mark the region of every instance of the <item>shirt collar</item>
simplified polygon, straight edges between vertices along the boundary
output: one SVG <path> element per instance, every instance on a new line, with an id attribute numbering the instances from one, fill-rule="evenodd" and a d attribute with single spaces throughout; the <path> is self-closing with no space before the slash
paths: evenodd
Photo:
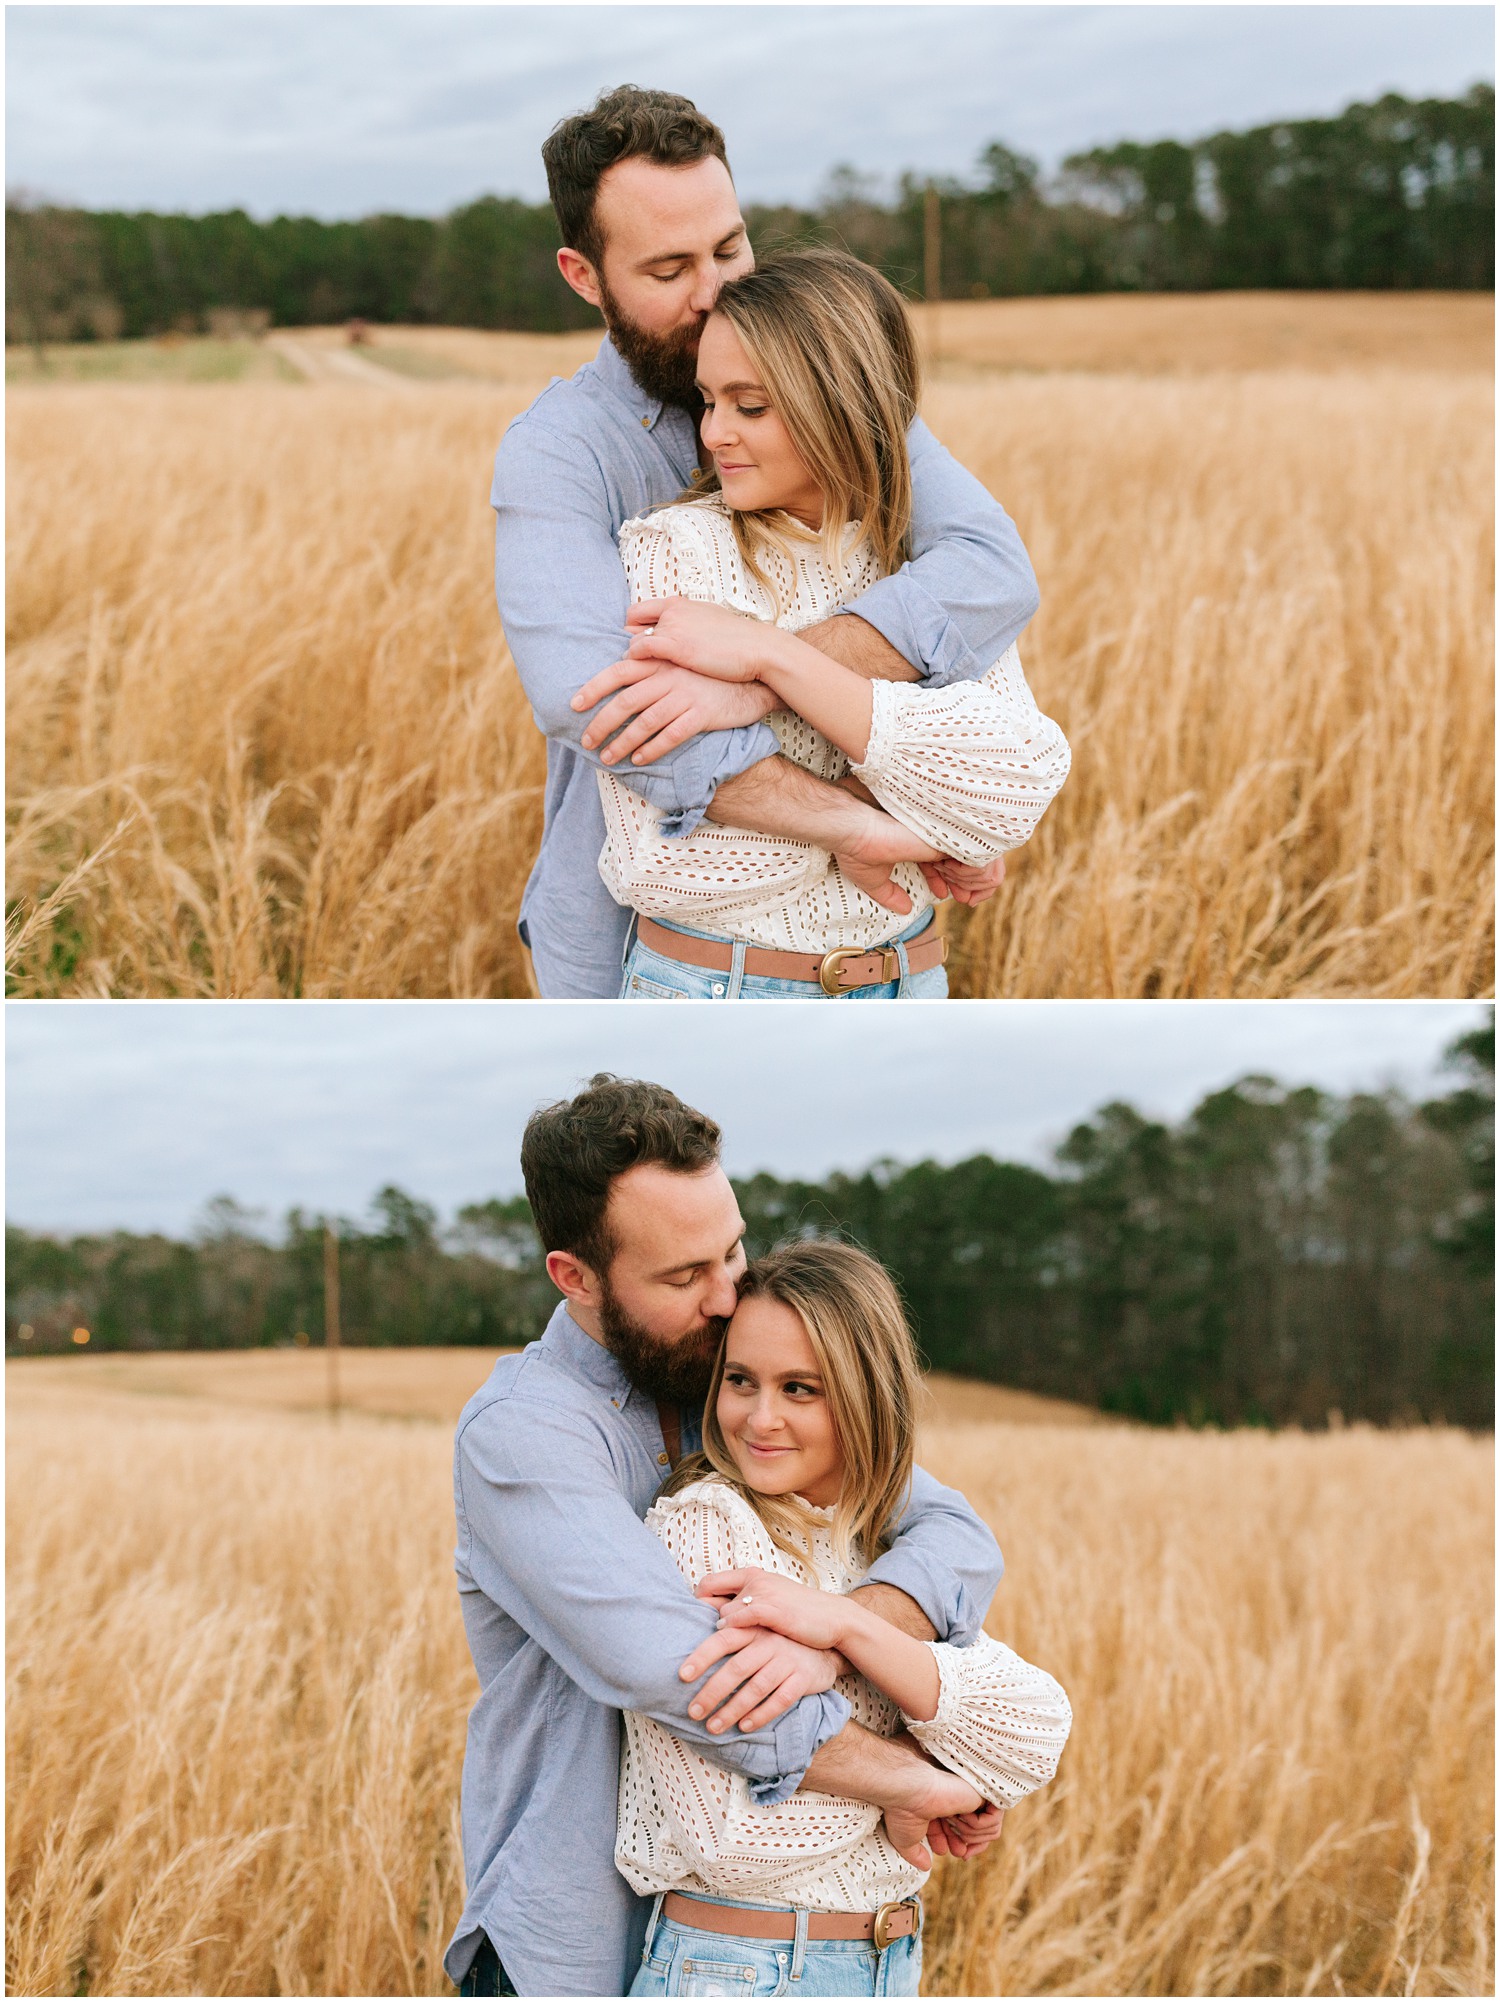
<path id="1" fill-rule="evenodd" d="M 648 430 L 653 429 L 667 407 L 661 401 L 648 397 L 639 385 L 611 339 L 606 336 L 596 356 L 596 364 L 601 382 L 608 393 L 625 403 L 642 427 Z"/>
<path id="2" fill-rule="evenodd" d="M 624 1410 L 633 1392 L 633 1388 L 620 1363 L 612 1353 L 589 1335 L 574 1321 L 565 1303 L 559 1303 L 541 1338 L 541 1348 L 556 1365 L 604 1392 L 618 1409 Z"/>

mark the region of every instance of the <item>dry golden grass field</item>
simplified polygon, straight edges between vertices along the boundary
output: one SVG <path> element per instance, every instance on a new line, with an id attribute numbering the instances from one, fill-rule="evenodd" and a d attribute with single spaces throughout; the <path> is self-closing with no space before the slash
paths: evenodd
<path id="1" fill-rule="evenodd" d="M 1485 297 L 1240 296 L 945 303 L 925 410 L 936 431 L 1014 513 L 1042 580 L 1043 608 L 1021 647 L 1037 696 L 1072 739 L 1074 775 L 1000 895 L 976 914 L 952 913 L 955 993 L 974 996 L 1472 995 L 1490 991 L 1492 956 L 1492 302 Z M 356 353 L 329 329 L 279 336 L 231 382 L 71 381 L 67 355 L 9 389 L 10 991 L 22 995 L 521 995 L 530 990 L 513 923 L 539 830 L 543 751 L 499 634 L 490 585 L 489 466 L 497 437 L 552 372 L 576 367 L 594 340 L 386 328 Z M 211 374 L 189 344 L 170 366 Z"/>
<path id="2" fill-rule="evenodd" d="M 1077 1719 L 1057 1783 L 1010 1816 L 1003 1841 L 981 1864 L 941 1866 L 930 1891 L 928 1994 L 1492 1994 L 1492 1442 L 1449 1431 L 1197 1435 L 1074 1423 L 1078 1413 L 949 1383 L 923 1433 L 923 1460 L 966 1491 L 995 1527 L 1010 1560 L 992 1628 L 1065 1682 Z M 317 1354 L 32 1360 L 8 1368 L 8 1992 L 19 1994 L 441 1994 L 440 1951 L 462 1900 L 456 1797 L 464 1720 L 475 1690 L 451 1583 L 450 1418 L 487 1363 L 476 1352 L 347 1352 L 342 1363 L 355 1411 L 333 1424 L 315 1411 L 325 1359 Z"/>

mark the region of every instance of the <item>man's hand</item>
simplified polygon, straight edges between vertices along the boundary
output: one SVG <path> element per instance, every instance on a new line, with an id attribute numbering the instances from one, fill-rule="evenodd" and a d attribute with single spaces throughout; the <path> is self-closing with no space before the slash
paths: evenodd
<path id="1" fill-rule="evenodd" d="M 937 851 L 892 816 L 877 808 L 860 810 L 847 832 L 840 835 L 832 851 L 844 874 L 876 902 L 898 914 L 907 916 L 913 909 L 909 896 L 894 880 L 890 870 L 896 862 L 911 861 L 920 864 L 938 861 Z"/>
<path id="2" fill-rule="evenodd" d="M 695 1718 L 709 1718 L 708 1731 L 719 1735 L 736 1723 L 747 1732 L 774 1721 L 808 1694 L 829 1690 L 845 1666 L 841 1657 L 829 1650 L 815 1649 L 759 1627 L 722 1627 L 698 1646 L 678 1670 L 683 1681 L 694 1681 L 718 1660 L 724 1664 L 693 1697 L 688 1713 Z"/>
<path id="3" fill-rule="evenodd" d="M 929 1844 L 929 1831 L 941 1828 L 941 1822 L 931 1822 L 925 1811 L 887 1808 L 883 1816 L 885 1834 L 892 1847 L 918 1870 L 926 1871 L 932 1868 L 933 1851 L 937 1846 L 936 1837 Z"/>
<path id="4" fill-rule="evenodd" d="M 945 1825 L 948 1817 L 956 1821 L 979 1815 L 986 1805 L 968 1781 L 930 1762 L 924 1762 L 924 1773 L 917 1783 L 914 1804 L 887 1805 L 884 1810 L 885 1831 L 894 1848 L 919 1870 L 931 1869 L 933 1853 L 955 1853 Z"/>
<path id="5" fill-rule="evenodd" d="M 612 767 L 628 757 L 635 766 L 645 766 L 702 732 L 750 726 L 764 719 L 777 705 L 773 691 L 757 681 L 719 681 L 655 657 L 625 659 L 600 672 L 573 697 L 570 706 L 581 713 L 614 692 L 614 697 L 592 718 L 580 741 L 586 750 L 605 744 L 600 761 Z"/>
<path id="6" fill-rule="evenodd" d="M 984 865 L 964 864 L 950 857 L 939 855 L 933 862 L 919 861 L 918 865 L 935 899 L 940 902 L 952 897 L 965 905 L 977 905 L 995 893 L 1005 878 L 1006 864 L 1003 855 Z M 879 808 L 881 803 L 854 774 L 846 774 L 835 784 L 863 803 Z"/>

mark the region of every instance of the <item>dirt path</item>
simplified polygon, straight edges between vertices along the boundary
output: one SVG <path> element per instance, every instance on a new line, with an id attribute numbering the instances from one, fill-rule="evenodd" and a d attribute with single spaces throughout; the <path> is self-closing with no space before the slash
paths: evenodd
<path id="1" fill-rule="evenodd" d="M 284 333 L 272 333 L 265 342 L 305 379 L 314 382 L 353 382 L 368 386 L 408 392 L 417 386 L 411 379 L 387 369 L 348 349 L 316 346 Z"/>

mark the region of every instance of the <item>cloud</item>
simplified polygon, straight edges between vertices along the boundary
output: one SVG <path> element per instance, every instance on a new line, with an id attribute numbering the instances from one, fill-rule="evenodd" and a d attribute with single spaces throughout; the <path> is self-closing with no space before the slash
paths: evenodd
<path id="1" fill-rule="evenodd" d="M 357 1214 L 380 1185 L 392 1180 L 451 1211 L 463 1202 L 517 1191 L 520 1130 L 536 1105 L 570 1093 L 597 1068 L 658 1079 L 721 1120 L 730 1170 L 819 1176 L 880 1158 L 956 1160 L 980 1151 L 1042 1163 L 1071 1126 L 1114 1097 L 1161 1117 L 1179 1117 L 1206 1092 L 1254 1070 L 1343 1091 L 1394 1082 L 1426 1090 L 1443 1047 L 1484 1015 L 1473 1003 L 997 1002 L 904 1007 L 633 1007 L 616 1003 L 24 1003 L 8 1009 L 8 1198 L 12 1220 L 39 1228 L 184 1228 L 208 1198 L 223 1191 L 278 1216 L 293 1204 Z"/>
<path id="2" fill-rule="evenodd" d="M 1124 137 L 1190 136 L 1280 116 L 1323 115 L 1387 89 L 1448 95 L 1493 72 L 1491 9 L 1448 6 L 550 6 L 13 7 L 7 10 L 8 180 L 89 205 L 354 215 L 385 209 L 437 213 L 486 191 L 545 198 L 538 148 L 554 121 L 619 81 L 683 90 L 723 123 L 746 199 L 807 201 L 839 160 L 890 179 L 903 168 L 962 175 L 996 136 L 1053 164 L 1066 152 Z"/>

